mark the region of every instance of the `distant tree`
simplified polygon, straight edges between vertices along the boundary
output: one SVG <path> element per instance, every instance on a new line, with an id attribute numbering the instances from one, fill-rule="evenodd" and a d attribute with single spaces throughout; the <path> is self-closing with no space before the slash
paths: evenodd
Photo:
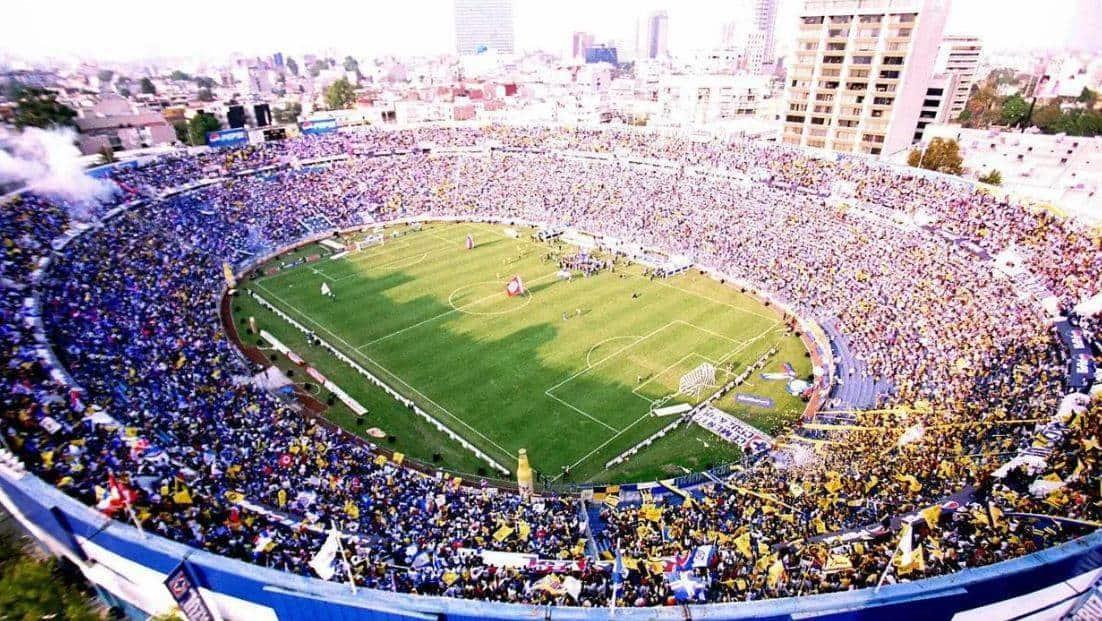
<path id="1" fill-rule="evenodd" d="M 174 70 L 170 75 L 170 79 L 177 81 L 186 81 L 191 80 L 191 76 L 188 74 L 180 70 Z"/>
<path id="2" fill-rule="evenodd" d="M 114 154 L 114 152 L 109 146 L 105 145 L 98 152 L 102 160 L 102 164 L 109 164 L 113 163 L 117 160 Z"/>
<path id="3" fill-rule="evenodd" d="M 201 146 L 207 144 L 207 133 L 220 129 L 221 125 L 217 118 L 210 114 L 205 112 L 200 112 L 188 121 L 188 135 L 189 143 L 193 146 Z"/>
<path id="4" fill-rule="evenodd" d="M 295 123 L 302 112 L 302 105 L 297 102 L 293 102 L 284 107 L 276 108 L 273 112 L 273 117 L 276 122 L 280 124 L 288 124 Z"/>
<path id="5" fill-rule="evenodd" d="M 215 80 L 209 77 L 203 76 L 198 76 L 194 78 L 194 80 L 197 86 L 201 88 L 214 88 L 216 84 Z"/>
<path id="6" fill-rule="evenodd" d="M 326 104 L 329 110 L 343 109 L 348 108 L 355 100 L 355 92 L 350 82 L 344 78 L 337 80 L 327 87 L 324 95 Z"/>
<path id="7" fill-rule="evenodd" d="M 140 91 L 144 94 L 156 94 L 156 89 L 154 85 L 151 80 L 147 77 L 143 77 L 140 82 Z"/>
<path id="8" fill-rule="evenodd" d="M 323 59 L 318 59 L 310 66 L 309 71 L 311 77 L 317 77 L 321 71 L 329 68 L 328 61 Z"/>
<path id="9" fill-rule="evenodd" d="M 1031 123 L 1045 133 L 1055 133 L 1057 125 L 1063 116 L 1063 112 L 1057 104 L 1050 104 L 1036 108 L 1031 119 Z"/>
<path id="10" fill-rule="evenodd" d="M 357 60 L 351 56 L 346 56 L 343 62 L 343 67 L 346 72 L 359 72 L 359 66 Z"/>
<path id="11" fill-rule="evenodd" d="M 129 88 L 125 86 L 117 86 L 116 90 L 119 95 L 125 98 L 129 98 L 131 96 L 131 92 Z"/>
<path id="12" fill-rule="evenodd" d="M 181 143 L 185 144 L 189 144 L 189 134 L 188 123 L 185 121 L 175 121 L 173 124 L 177 140 Z"/>
<path id="13" fill-rule="evenodd" d="M 960 113 L 957 120 L 963 124 L 967 124 L 971 120 L 972 116 L 972 111 L 965 107 Z"/>
<path id="14" fill-rule="evenodd" d="M 204 102 L 209 102 L 214 100 L 214 98 L 210 88 L 206 87 L 198 89 L 197 96 L 198 100 Z"/>
<path id="15" fill-rule="evenodd" d="M 299 67 L 296 61 L 292 58 L 288 57 L 286 61 L 286 67 L 293 75 L 298 76 L 299 74 Z"/>
<path id="16" fill-rule="evenodd" d="M 1016 126 L 1023 122 L 1029 113 L 1029 103 L 1018 94 L 1014 94 L 1003 101 L 1001 107 L 1000 121 L 1004 125 L 1010 127 Z"/>
<path id="17" fill-rule="evenodd" d="M 1093 107 L 1097 99 L 1097 93 L 1093 91 L 1085 85 L 1077 99 L 1078 103 L 1083 103 L 1087 105 L 1087 107 Z"/>
<path id="18" fill-rule="evenodd" d="M 101 83 L 110 83 L 115 73 L 111 70 L 106 69 L 102 69 L 97 72 L 97 77 Z"/>
<path id="19" fill-rule="evenodd" d="M 938 172 L 956 175 L 960 175 L 963 170 L 963 159 L 959 151 L 959 145 L 955 140 L 939 138 L 932 140 L 925 150 L 913 149 L 908 156 L 908 165 Z"/>
<path id="20" fill-rule="evenodd" d="M 978 177 L 978 181 L 988 184 L 998 186 L 1002 184 L 1002 176 L 1000 171 L 996 169 L 993 169 L 986 174 Z"/>
<path id="21" fill-rule="evenodd" d="M 44 89 L 32 87 L 27 87 L 22 89 L 19 96 L 16 100 L 16 111 L 14 117 L 14 124 L 20 128 L 30 126 L 44 128 L 55 126 L 70 126 L 74 124 L 73 119 L 76 115 L 75 111 L 58 102 L 56 93 Z"/>

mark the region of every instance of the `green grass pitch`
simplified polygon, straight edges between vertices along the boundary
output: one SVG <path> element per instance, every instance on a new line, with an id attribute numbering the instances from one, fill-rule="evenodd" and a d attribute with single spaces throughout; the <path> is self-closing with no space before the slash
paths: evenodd
<path id="1" fill-rule="evenodd" d="M 621 262 L 613 272 L 559 281 L 557 264 L 547 259 L 553 245 L 531 239 L 531 230 L 520 228 L 521 239 L 507 238 L 501 225 L 428 223 L 419 232 L 403 225 L 388 228 L 385 243 L 336 259 L 325 258 L 242 283 L 338 348 L 509 469 L 515 468 L 517 450 L 526 447 L 533 466 L 549 478 L 560 477 L 563 466 L 571 466 L 570 481 L 624 481 L 668 477 L 738 459 L 739 450 L 699 427 L 684 427 L 609 471 L 603 464 L 672 421 L 649 415 L 654 405 L 694 404 L 708 395 L 676 395 L 681 377 L 706 361 L 717 366 L 717 385 L 776 345 L 780 351 L 766 369 L 775 370 L 788 361 L 806 378 L 811 368 L 797 337 L 786 334 L 777 311 L 694 270 L 668 279 L 648 279 L 640 266 Z M 474 473 L 483 463 L 321 348 L 309 345 L 297 330 L 244 295 L 234 299 L 236 320 L 252 317 L 371 411 L 360 423 L 339 401 L 325 415 L 354 433 L 374 426 L 397 438 L 389 447 L 426 462 L 439 452 L 438 468 Z M 756 376 L 737 390 L 771 398 L 777 406 L 772 411 L 748 408 L 725 396 L 717 405 L 771 433 L 802 413 L 803 404 L 784 390 L 784 382 L 765 382 Z M 516 273 L 523 278 L 527 291 L 520 297 L 506 297 L 505 284 Z M 313 243 L 273 262 L 329 251 Z M 334 298 L 321 295 L 321 283 L 328 283 Z M 475 249 L 465 249 L 466 235 L 473 235 Z M 292 368 L 281 356 L 277 363 L 284 369 Z"/>

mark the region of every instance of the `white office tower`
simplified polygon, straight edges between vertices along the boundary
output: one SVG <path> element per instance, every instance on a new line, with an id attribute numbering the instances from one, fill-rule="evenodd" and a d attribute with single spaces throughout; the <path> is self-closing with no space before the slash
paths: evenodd
<path id="1" fill-rule="evenodd" d="M 457 52 L 461 55 L 477 54 L 487 51 L 509 54 L 514 53 L 514 25 L 512 0 L 455 0 L 455 31 Z"/>
<path id="2" fill-rule="evenodd" d="M 948 0 L 806 0 L 799 19 L 796 47 L 788 71 L 783 142 L 844 152 L 888 155 L 906 149 L 911 145 L 936 60 L 946 18 Z"/>
<path id="3" fill-rule="evenodd" d="M 977 78 L 976 74 L 982 50 L 982 45 L 978 37 L 963 35 L 945 35 L 942 40 L 934 73 L 956 76 L 953 93 L 949 94 L 948 104 L 943 117 L 937 119 L 938 122 L 950 122 L 955 120 L 965 108 L 971 89 Z"/>

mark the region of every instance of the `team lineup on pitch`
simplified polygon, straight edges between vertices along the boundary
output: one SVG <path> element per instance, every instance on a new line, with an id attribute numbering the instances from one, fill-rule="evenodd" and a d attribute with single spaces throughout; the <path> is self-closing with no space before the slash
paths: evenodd
<path id="1" fill-rule="evenodd" d="M 739 449 L 695 426 L 679 429 L 616 469 L 604 470 L 605 463 L 670 423 L 652 412 L 676 404 L 696 405 L 772 347 L 779 351 L 771 364 L 791 363 L 801 378 L 811 372 L 801 342 L 786 330 L 781 315 L 751 296 L 693 270 L 667 278 L 651 278 L 643 266 L 619 260 L 593 275 L 566 277 L 558 264 L 559 254 L 578 251 L 569 244 L 534 240 L 528 228 L 512 239 L 499 225 L 461 223 L 388 227 L 378 244 L 332 259 L 323 245 L 311 244 L 276 259 L 246 286 L 365 368 L 500 463 L 515 463 L 518 449 L 526 448 L 534 467 L 550 480 L 578 481 L 670 476 L 738 459 Z M 381 392 L 271 312 L 242 297 L 237 317 L 253 316 L 261 328 L 277 336 L 370 410 L 362 421 L 335 405 L 324 416 L 355 433 L 367 427 L 381 429 L 399 452 L 461 472 L 476 472 L 480 463 L 460 447 Z M 744 390 L 776 405 L 768 413 L 723 396 L 714 405 L 769 432 L 800 414 L 803 404 L 780 384 L 750 379 Z M 682 379 L 706 368 L 708 381 L 687 392 Z M 514 281 L 524 289 L 509 296 L 505 287 Z"/>

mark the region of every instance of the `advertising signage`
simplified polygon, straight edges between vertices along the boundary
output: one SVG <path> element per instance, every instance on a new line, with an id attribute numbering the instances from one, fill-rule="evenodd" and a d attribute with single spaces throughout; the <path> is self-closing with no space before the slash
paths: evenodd
<path id="1" fill-rule="evenodd" d="M 248 136 L 246 130 L 242 128 L 230 129 L 213 131 L 207 133 L 207 144 L 212 147 L 227 147 L 244 145 L 248 143 Z"/>
<path id="2" fill-rule="evenodd" d="M 326 134 L 337 130 L 338 125 L 336 119 L 331 118 L 325 119 L 316 119 L 303 121 L 301 124 L 301 130 L 302 134 L 313 135 Z"/>

